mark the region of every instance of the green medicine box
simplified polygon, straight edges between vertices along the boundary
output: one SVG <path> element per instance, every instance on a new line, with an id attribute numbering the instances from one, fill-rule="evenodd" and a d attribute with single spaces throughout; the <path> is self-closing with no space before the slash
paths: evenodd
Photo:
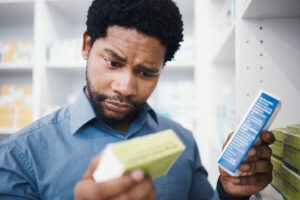
<path id="1" fill-rule="evenodd" d="M 296 124 L 292 125 L 287 125 L 286 128 L 288 132 L 300 135 L 300 124 Z"/>
<path id="2" fill-rule="evenodd" d="M 271 145 L 272 151 L 272 153 L 276 158 L 281 159 L 282 159 L 283 153 L 283 147 L 284 131 L 287 129 L 283 128 L 278 128 L 276 129 L 272 129 L 272 131 L 274 134 L 275 138 L 275 142 Z"/>
<path id="3" fill-rule="evenodd" d="M 300 135 L 292 133 L 287 133 L 284 133 L 284 139 L 283 141 L 284 145 L 283 154 L 283 158 L 284 164 L 285 162 L 287 166 L 292 169 L 298 173 L 300 173 Z"/>
<path id="4" fill-rule="evenodd" d="M 271 184 L 281 193 L 283 193 L 283 185 L 282 180 L 283 182 L 282 172 L 282 168 L 283 162 L 280 160 L 272 156 L 271 159 L 271 161 L 273 165 L 273 172 L 272 170 L 273 179 Z"/>
<path id="5" fill-rule="evenodd" d="M 284 197 L 288 200 L 295 200 L 300 199 L 300 176 L 296 173 L 288 168 L 284 165 L 282 165 L 282 175 L 283 179 L 282 184 L 282 189 Z"/>
<path id="6" fill-rule="evenodd" d="M 142 169 L 146 173 L 150 175 L 154 178 L 166 174 L 180 155 L 185 150 L 185 146 L 175 132 L 171 130 L 166 130 L 153 134 L 151 134 L 133 139 L 107 145 L 102 156 L 101 161 L 96 169 L 93 174 L 94 180 L 97 182 L 103 182 L 120 176 L 124 173 L 129 172 L 135 169 Z M 110 166 L 114 166 L 113 168 Z"/>

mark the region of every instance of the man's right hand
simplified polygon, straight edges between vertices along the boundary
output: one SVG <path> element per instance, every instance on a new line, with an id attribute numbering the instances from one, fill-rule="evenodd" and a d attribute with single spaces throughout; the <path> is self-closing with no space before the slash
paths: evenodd
<path id="1" fill-rule="evenodd" d="M 99 183 L 95 182 L 92 175 L 97 167 L 100 160 L 102 154 L 101 154 L 92 160 L 88 169 L 84 175 L 83 179 L 75 185 L 74 195 L 76 200 L 100 200 L 104 199 L 121 200 L 150 200 L 155 199 L 156 194 L 156 190 L 152 178 L 148 175 L 144 174 L 144 172 L 140 170 L 135 170 L 118 178 L 113 179 L 105 182 Z"/>

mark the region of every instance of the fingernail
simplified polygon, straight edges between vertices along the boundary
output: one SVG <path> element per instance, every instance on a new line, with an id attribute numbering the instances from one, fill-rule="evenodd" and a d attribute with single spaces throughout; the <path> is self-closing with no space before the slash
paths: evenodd
<path id="1" fill-rule="evenodd" d="M 234 178 L 233 181 L 233 183 L 238 184 L 241 182 L 240 178 Z"/>
<path id="2" fill-rule="evenodd" d="M 130 175 L 130 176 L 132 180 L 137 182 L 141 181 L 144 177 L 144 172 L 141 170 L 135 170 L 131 172 Z"/>
<path id="3" fill-rule="evenodd" d="M 246 164 L 242 165 L 242 171 L 248 171 L 250 168 L 249 164 Z"/>
<path id="4" fill-rule="evenodd" d="M 266 132 L 266 139 L 270 139 L 271 138 L 271 134 L 268 132 Z"/>

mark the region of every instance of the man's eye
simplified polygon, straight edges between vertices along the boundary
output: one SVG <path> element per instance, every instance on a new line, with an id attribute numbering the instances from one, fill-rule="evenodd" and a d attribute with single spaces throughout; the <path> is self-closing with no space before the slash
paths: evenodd
<path id="1" fill-rule="evenodd" d="M 120 66 L 122 65 L 117 62 L 112 61 L 106 58 L 104 58 L 105 62 L 109 65 L 113 67 L 122 67 Z"/>
<path id="2" fill-rule="evenodd" d="M 137 73 L 139 76 L 146 78 L 151 78 L 155 76 L 155 75 L 145 72 L 141 71 Z"/>

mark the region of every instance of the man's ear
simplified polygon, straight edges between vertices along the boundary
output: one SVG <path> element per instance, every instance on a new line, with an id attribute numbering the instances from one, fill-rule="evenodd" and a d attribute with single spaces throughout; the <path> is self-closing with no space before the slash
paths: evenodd
<path id="1" fill-rule="evenodd" d="M 87 31 L 85 31 L 83 35 L 83 39 L 82 48 L 81 53 L 82 51 L 82 56 L 84 60 L 88 60 L 89 55 L 91 48 L 91 43 L 90 45 L 91 39 L 91 38 L 87 33 Z"/>

